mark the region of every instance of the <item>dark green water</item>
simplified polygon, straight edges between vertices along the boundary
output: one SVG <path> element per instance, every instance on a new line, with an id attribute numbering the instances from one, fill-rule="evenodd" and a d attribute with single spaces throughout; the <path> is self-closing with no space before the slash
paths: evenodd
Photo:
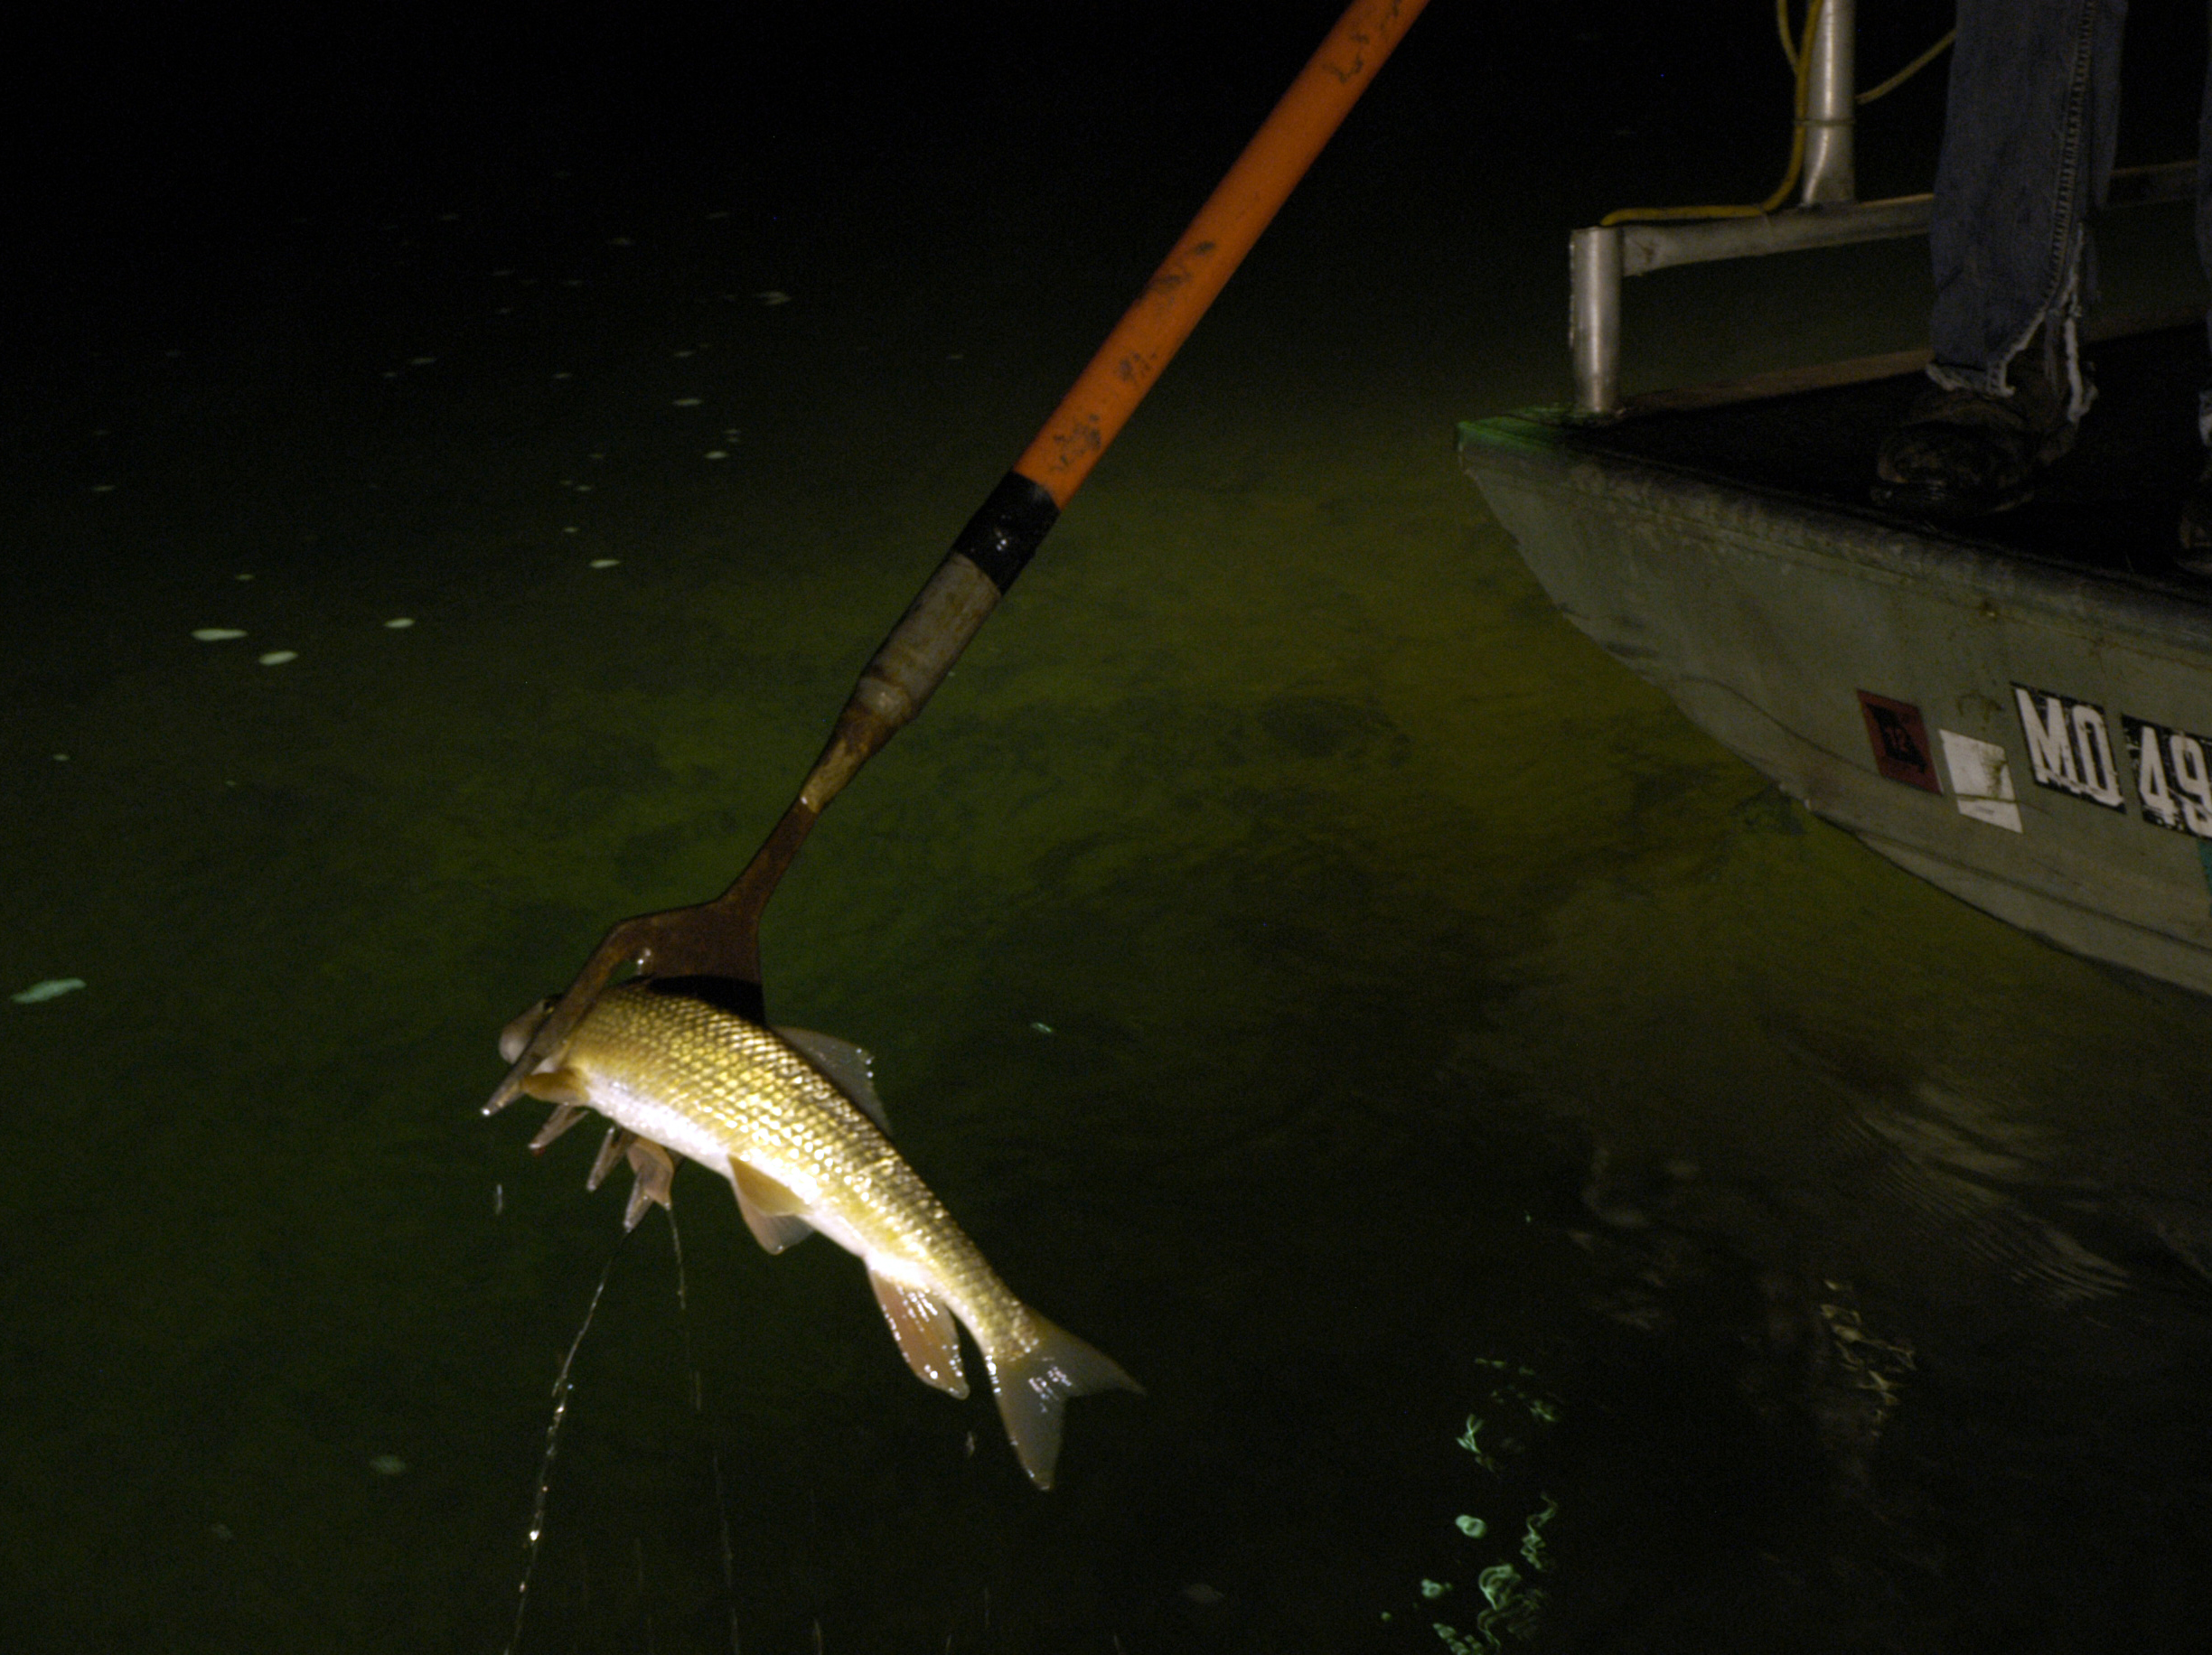
<path id="1" fill-rule="evenodd" d="M 1427 20 L 932 706 L 826 817 L 767 919 L 771 1012 L 869 1046 L 901 1145 L 1019 1294 L 1121 1360 L 1150 1391 L 1074 1403 L 1056 1491 L 1026 1487 L 984 1398 L 954 1404 L 906 1374 L 851 1258 L 822 1241 L 770 1259 L 705 1173 L 679 1176 L 675 1215 L 620 1239 L 618 1192 L 586 1193 L 586 1134 L 531 1158 L 534 1108 L 482 1121 L 501 1022 L 569 975 L 610 921 L 718 891 L 781 811 L 865 659 L 1317 33 L 1317 25 L 1174 134 L 1092 101 L 1080 51 L 994 124 L 893 99 L 867 122 L 768 123 L 731 153 L 657 171 L 651 143 L 430 173 L 442 187 L 329 189 L 167 281 L 155 253 L 87 300 L 9 403 L 0 989 L 81 977 L 81 991 L 0 1009 L 12 1167 L 0 1229 L 0 1641 L 20 1650 L 507 1649 L 562 1358 L 576 1346 L 519 1648 L 526 1651 L 2187 1649 L 2206 1612 L 2212 1379 L 2212 1061 L 2204 1002 L 2057 954 L 1921 885 L 1788 804 L 1556 617 L 1449 457 L 1452 420 L 1559 395 L 1561 231 L 1631 196 L 1758 193 L 1769 152 L 1662 163 L 1632 129 L 1547 136 L 1474 22 Z M 1901 247 L 1681 283 L 1677 310 L 1634 313 L 1645 375 L 1697 378 L 1912 342 L 1926 279 Z M 2143 255 L 2147 293 L 2187 259 L 2174 225 L 2114 232 Z"/>

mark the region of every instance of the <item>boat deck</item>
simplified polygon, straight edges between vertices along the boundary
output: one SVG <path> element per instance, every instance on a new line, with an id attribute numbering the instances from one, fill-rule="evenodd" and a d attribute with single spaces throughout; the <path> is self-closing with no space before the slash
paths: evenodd
<path id="1" fill-rule="evenodd" d="M 2013 511 L 1940 528 L 1875 510 L 1866 497 L 1879 444 L 1925 382 L 1911 357 L 1814 370 L 1758 384 L 1666 394 L 1605 425 L 1555 416 L 1500 417 L 1462 427 L 1462 462 L 1562 613 L 1625 666 L 1667 692 L 1693 721 L 1813 809 L 1917 874 L 2060 945 L 2212 995 L 2212 582 L 2173 562 L 2176 510 L 2202 463 L 2194 411 L 2207 365 L 2201 329 L 2193 325 L 2108 340 L 2090 349 L 2100 395 L 2074 452 L 2048 472 L 2036 500 Z"/>
<path id="2" fill-rule="evenodd" d="M 2045 474 L 2034 500 L 2015 510 L 1943 528 L 1944 535 L 2048 559 L 2212 588 L 2176 570 L 2170 556 L 2179 503 L 2204 461 L 2195 423 L 2198 392 L 2211 369 L 2202 325 L 2193 324 L 2096 342 L 2085 348 L 2099 393 L 2074 451 Z M 1576 446 L 1691 471 L 1714 480 L 1785 493 L 1886 522 L 1908 521 L 1877 511 L 1866 498 L 1879 444 L 1926 381 L 1917 370 L 1870 380 L 1701 407 L 1697 402 L 1725 391 L 1666 395 L 1643 399 L 1618 423 L 1577 431 Z"/>

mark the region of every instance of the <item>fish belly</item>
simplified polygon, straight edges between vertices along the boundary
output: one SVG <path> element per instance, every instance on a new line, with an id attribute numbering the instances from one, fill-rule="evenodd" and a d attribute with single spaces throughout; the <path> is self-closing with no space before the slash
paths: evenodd
<path id="1" fill-rule="evenodd" d="M 729 1176 L 729 1159 L 743 1148 L 728 1133 L 656 1095 L 633 1088 L 618 1079 L 594 1077 L 588 1091 L 593 1108 L 620 1126 L 699 1164 L 725 1180 Z"/>
<path id="2" fill-rule="evenodd" d="M 811 1179 L 747 1153 L 750 1146 L 739 1136 L 659 1096 L 607 1076 L 595 1077 L 590 1089 L 594 1107 L 619 1125 L 698 1164 L 725 1181 L 730 1181 L 733 1157 L 791 1186 L 810 1183 Z M 800 1213 L 812 1229 L 876 1267 L 879 1258 L 893 1275 L 917 1286 L 927 1286 L 927 1274 L 902 1259 L 894 1261 L 833 1206 L 816 1203 Z"/>

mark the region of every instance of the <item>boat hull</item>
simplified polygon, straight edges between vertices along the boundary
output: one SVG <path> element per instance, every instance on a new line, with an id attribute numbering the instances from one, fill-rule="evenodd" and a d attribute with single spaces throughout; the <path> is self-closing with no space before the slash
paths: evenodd
<path id="1" fill-rule="evenodd" d="M 2072 950 L 2212 995 L 2212 605 L 2176 582 L 2067 564 L 1616 451 L 1565 423 L 1512 416 L 1462 426 L 1461 462 L 1562 614 L 1621 663 L 1668 694 L 1692 721 L 1811 809 L 1898 865 L 1999 918 Z"/>

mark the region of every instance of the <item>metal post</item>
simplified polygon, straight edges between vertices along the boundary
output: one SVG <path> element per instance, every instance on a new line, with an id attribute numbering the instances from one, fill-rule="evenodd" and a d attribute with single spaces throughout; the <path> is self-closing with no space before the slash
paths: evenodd
<path id="1" fill-rule="evenodd" d="M 1570 234 L 1570 346 L 1574 375 L 1574 407 L 1580 414 L 1611 415 L 1620 408 L 1619 384 L 1620 296 L 1622 276 L 1622 230 L 1617 226 L 1578 229 Z"/>
<path id="2" fill-rule="evenodd" d="M 1800 201 L 1805 206 L 1847 203 L 1855 201 L 1854 130 L 1855 110 L 1855 0 L 1827 0 L 1814 33 L 1807 89 L 1804 147 Z"/>

